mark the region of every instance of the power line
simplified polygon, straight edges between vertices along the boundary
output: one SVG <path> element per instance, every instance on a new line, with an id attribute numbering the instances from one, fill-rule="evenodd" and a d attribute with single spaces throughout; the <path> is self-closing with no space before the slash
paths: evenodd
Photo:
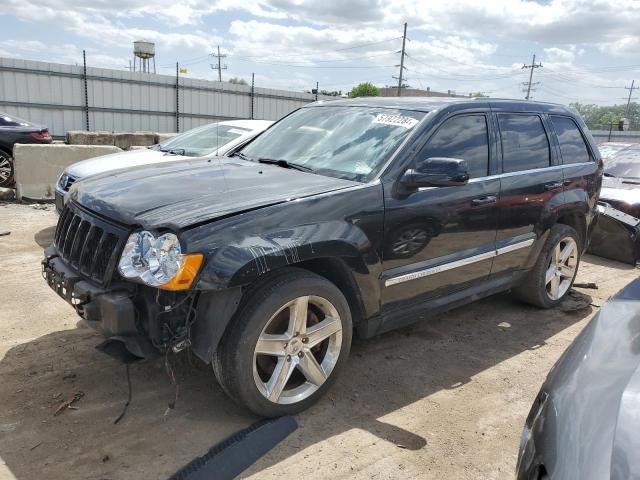
<path id="1" fill-rule="evenodd" d="M 281 66 L 301 68 L 308 68 L 331 69 L 367 69 L 388 68 L 392 68 L 396 65 L 380 65 L 376 66 L 372 65 L 348 65 L 338 66 L 334 65 L 332 66 L 301 64 L 278 63 L 257 61 L 258 60 L 248 60 L 248 59 L 233 57 L 240 61 L 256 64 L 277 66 Z"/>
<path id="2" fill-rule="evenodd" d="M 296 54 L 273 55 L 269 55 L 270 58 L 282 58 L 303 57 L 307 57 L 344 51 L 356 49 L 379 44 L 386 43 L 403 38 L 401 37 L 394 37 L 388 39 L 379 41 L 360 44 L 353 46 L 318 52 L 312 52 Z M 246 59 L 253 58 L 264 58 L 264 55 L 260 55 L 244 56 L 231 54 L 235 58 L 242 58 Z"/>
<path id="3" fill-rule="evenodd" d="M 522 69 L 530 69 L 529 82 L 525 83 L 526 87 L 526 94 L 525 99 L 528 100 L 530 99 L 531 88 L 532 86 L 533 73 L 536 68 L 543 68 L 541 63 L 536 64 L 535 60 L 537 55 L 533 54 L 532 64 L 528 65 L 523 65 Z"/>

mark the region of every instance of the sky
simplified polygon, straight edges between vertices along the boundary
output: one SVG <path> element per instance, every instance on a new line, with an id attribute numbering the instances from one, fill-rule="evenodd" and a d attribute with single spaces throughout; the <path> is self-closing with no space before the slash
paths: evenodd
<path id="1" fill-rule="evenodd" d="M 625 103 L 633 79 L 640 86 L 640 0 L 556 0 L 542 1 L 506 0 L 450 0 L 441 2 L 418 0 L 0 0 L 0 56 L 74 64 L 82 64 L 82 49 L 86 50 L 88 66 L 129 69 L 134 40 L 155 41 L 157 73 L 174 75 L 176 61 L 194 78 L 217 79 L 217 72 L 211 68 L 218 45 L 225 56 L 223 78 L 240 77 L 250 81 L 253 71 L 257 86 L 308 92 L 318 82 L 321 89 L 349 91 L 354 85 L 368 80 L 378 86 L 397 85 L 402 39 L 403 23 L 408 22 L 405 65 L 408 86 L 460 93 L 482 92 L 493 97 L 524 98 L 522 83 L 528 81 L 529 71 L 521 67 L 532 62 L 533 53 L 543 66 L 534 70 L 534 99 L 567 104 L 575 102 L 605 105 Z M 640 89 L 633 94 L 640 99 Z"/>

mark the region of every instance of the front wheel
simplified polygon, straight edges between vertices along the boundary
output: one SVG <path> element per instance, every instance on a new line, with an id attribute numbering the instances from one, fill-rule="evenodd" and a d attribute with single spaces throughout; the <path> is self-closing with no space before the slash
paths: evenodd
<path id="1" fill-rule="evenodd" d="M 213 361 L 216 376 L 226 392 L 234 399 L 245 405 L 256 414 L 269 417 L 291 414 L 304 410 L 320 398 L 334 380 L 347 358 L 350 348 L 352 333 L 351 317 L 348 303 L 339 289 L 326 279 L 307 271 L 291 268 L 278 273 L 247 293 L 248 300 L 241 307 L 224 337 Z"/>
<path id="2" fill-rule="evenodd" d="M 529 273 L 522 285 L 514 290 L 514 294 L 522 300 L 540 308 L 552 308 L 561 302 L 569 291 L 577 274 L 580 258 L 580 243 L 577 232 L 567 225 L 558 224 L 553 227 L 534 267 Z"/>

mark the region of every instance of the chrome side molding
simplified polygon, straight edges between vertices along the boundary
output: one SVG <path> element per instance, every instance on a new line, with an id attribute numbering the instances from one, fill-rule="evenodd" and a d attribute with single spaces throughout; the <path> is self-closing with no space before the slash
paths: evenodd
<path id="1" fill-rule="evenodd" d="M 509 253 L 517 250 L 529 247 L 534 243 L 534 238 L 508 245 L 489 252 L 484 253 L 421 270 L 389 278 L 385 280 L 385 287 L 392 286 L 436 274 L 453 269 L 493 258 L 503 254 Z"/>

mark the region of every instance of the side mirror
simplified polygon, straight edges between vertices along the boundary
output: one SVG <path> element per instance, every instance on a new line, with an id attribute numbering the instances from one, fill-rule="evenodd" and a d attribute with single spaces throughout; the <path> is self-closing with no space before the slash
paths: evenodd
<path id="1" fill-rule="evenodd" d="M 442 157 L 432 157 L 418 161 L 414 169 L 408 169 L 401 178 L 401 183 L 409 188 L 415 188 L 437 186 L 457 186 L 466 185 L 469 180 L 468 166 L 465 160 Z"/>

